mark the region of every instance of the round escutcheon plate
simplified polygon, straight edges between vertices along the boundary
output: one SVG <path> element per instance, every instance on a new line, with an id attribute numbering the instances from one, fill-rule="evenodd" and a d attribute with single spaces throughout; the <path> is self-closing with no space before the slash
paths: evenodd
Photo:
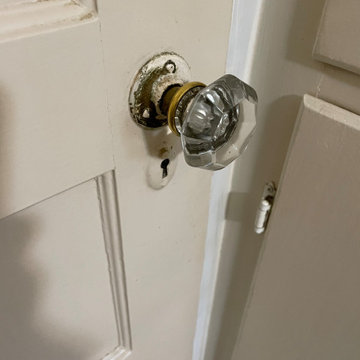
<path id="1" fill-rule="evenodd" d="M 167 114 L 162 113 L 161 108 L 161 102 L 165 91 L 174 86 L 181 86 L 190 81 L 190 68 L 186 61 L 178 54 L 170 52 L 165 52 L 155 56 L 145 63 L 136 75 L 131 88 L 129 96 L 129 106 L 131 115 L 134 121 L 139 125 L 148 128 L 157 128 L 167 124 Z"/>

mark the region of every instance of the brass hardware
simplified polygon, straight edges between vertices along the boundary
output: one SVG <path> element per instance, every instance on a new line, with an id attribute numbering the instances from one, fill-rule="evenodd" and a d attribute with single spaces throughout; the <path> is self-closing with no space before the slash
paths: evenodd
<path id="1" fill-rule="evenodd" d="M 200 82 L 189 82 L 178 88 L 172 95 L 169 105 L 167 113 L 168 125 L 172 132 L 178 136 L 180 136 L 180 133 L 177 127 L 181 127 L 181 119 L 178 121 L 175 119 L 181 117 L 187 106 L 190 102 L 200 90 L 206 86 L 206 85 Z M 180 114 L 177 114 L 177 110 L 180 110 Z M 186 97 L 187 93 L 191 96 Z M 183 100 L 185 102 L 182 104 Z"/>
<path id="2" fill-rule="evenodd" d="M 139 125 L 147 129 L 156 128 L 167 125 L 174 134 L 181 137 L 181 142 L 186 162 L 191 166 L 212 170 L 222 169 L 242 154 L 245 150 L 255 130 L 256 120 L 257 95 L 255 90 L 232 74 L 226 74 L 207 86 L 200 82 L 190 82 L 190 67 L 182 57 L 174 53 L 166 52 L 155 56 L 142 66 L 135 78 L 129 94 L 129 107 L 132 118 Z M 163 179 L 167 178 L 167 167 L 163 164 Z"/>
<path id="3" fill-rule="evenodd" d="M 136 76 L 131 90 L 129 100 L 130 112 L 135 122 L 139 125 L 148 128 L 157 128 L 167 124 L 174 134 L 180 136 L 180 130 L 182 122 L 182 116 L 190 102 L 201 89 L 205 87 L 204 83 L 196 82 L 189 82 L 190 76 L 189 67 L 183 58 L 174 53 L 166 52 L 155 56 L 146 63 L 143 66 Z"/>
<path id="4" fill-rule="evenodd" d="M 174 85 L 173 87 L 168 88 L 165 92 L 162 97 L 160 109 L 161 109 L 162 113 L 167 114 L 170 106 L 171 101 L 175 94 L 180 88 L 182 86 L 178 85 Z"/>

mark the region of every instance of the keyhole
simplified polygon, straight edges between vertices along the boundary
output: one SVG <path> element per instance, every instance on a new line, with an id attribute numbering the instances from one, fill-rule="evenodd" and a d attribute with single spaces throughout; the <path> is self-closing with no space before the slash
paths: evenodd
<path id="1" fill-rule="evenodd" d="M 162 178 L 164 178 L 168 176 L 168 166 L 170 162 L 170 160 L 169 159 L 165 159 L 161 162 L 160 166 L 163 170 L 162 174 Z"/>

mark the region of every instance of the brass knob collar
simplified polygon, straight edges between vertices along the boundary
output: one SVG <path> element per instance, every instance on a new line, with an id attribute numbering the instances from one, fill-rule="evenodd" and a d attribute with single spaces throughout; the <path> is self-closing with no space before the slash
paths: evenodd
<path id="1" fill-rule="evenodd" d="M 176 119 L 177 111 L 181 103 L 186 97 L 191 90 L 192 94 L 186 102 L 186 107 L 195 96 L 202 88 L 206 87 L 206 85 L 200 82 L 189 82 L 178 88 L 172 97 L 170 103 L 167 114 L 168 121 L 168 125 L 172 132 L 180 137 L 180 132 L 178 126 L 182 124 L 177 124 Z"/>

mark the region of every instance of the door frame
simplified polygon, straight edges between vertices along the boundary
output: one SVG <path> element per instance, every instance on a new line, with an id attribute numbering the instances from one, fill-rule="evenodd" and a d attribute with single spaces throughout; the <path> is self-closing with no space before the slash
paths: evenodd
<path id="1" fill-rule="evenodd" d="M 212 178 L 207 233 L 202 276 L 198 309 L 197 323 L 194 341 L 193 354 L 193 360 L 212 360 L 215 353 L 216 339 L 220 336 L 222 312 L 226 299 L 226 294 L 217 290 L 218 281 L 227 282 L 231 276 L 231 269 L 220 268 L 220 259 L 223 255 L 221 251 L 223 244 L 226 239 L 225 233 L 228 226 L 226 222 L 229 195 L 231 190 L 234 168 L 234 163 L 224 169 L 215 173 Z M 251 84 L 252 67 L 257 37 L 257 32 L 264 0 L 234 0 L 233 5 L 231 27 L 229 37 L 226 71 Z"/>

